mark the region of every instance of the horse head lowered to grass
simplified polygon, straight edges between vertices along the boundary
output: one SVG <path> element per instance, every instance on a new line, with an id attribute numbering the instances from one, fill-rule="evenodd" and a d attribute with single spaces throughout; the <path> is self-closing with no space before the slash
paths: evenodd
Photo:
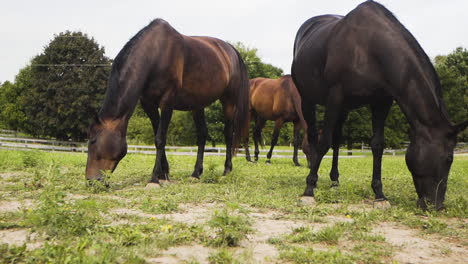
<path id="1" fill-rule="evenodd" d="M 86 169 L 86 179 L 101 179 L 103 170 L 113 171 L 127 152 L 126 135 L 128 122 L 139 100 L 145 112 L 151 120 L 155 136 L 155 144 L 157 149 L 155 166 L 153 172 L 151 182 L 158 183 L 160 179 L 168 179 L 169 167 L 165 153 L 166 135 L 173 110 L 192 111 L 197 133 L 198 155 L 192 176 L 198 178 L 203 173 L 203 155 L 208 131 L 205 122 L 204 108 L 219 99 L 223 106 L 225 122 L 226 157 L 224 175 L 232 170 L 232 153 L 245 133 L 249 112 L 249 86 L 247 70 L 238 52 L 229 44 L 216 38 L 206 37 L 191 37 L 180 34 L 165 21 L 161 19 L 156 19 L 140 31 L 127 43 L 114 60 L 103 105 L 98 115 L 90 126 L 89 133 L 88 159 Z M 161 116 L 157 109 L 161 108 Z"/>
<path id="2" fill-rule="evenodd" d="M 361 4 L 345 16 L 331 15 L 316 16 L 306 21 L 297 32 L 294 47 L 294 56 L 292 68 L 292 76 L 302 99 L 303 114 L 308 126 L 308 139 L 310 143 L 311 167 L 304 196 L 314 196 L 314 189 L 317 183 L 319 166 L 332 141 L 332 132 L 344 121 L 343 114 L 351 109 L 365 105 L 371 105 L 373 133 L 371 145 L 374 160 L 373 167 L 372 187 L 377 200 L 387 200 L 382 190 L 381 173 L 381 163 L 384 146 L 384 124 L 392 103 L 396 101 L 404 113 L 411 127 L 410 143 L 406 155 L 406 163 L 412 175 L 418 198 L 418 205 L 422 208 L 427 208 L 426 201 L 434 204 L 436 209 L 443 208 L 449 171 L 452 163 L 457 134 L 466 128 L 468 122 L 453 126 L 450 121 L 442 99 L 440 81 L 430 60 L 411 33 L 383 6 L 371 0 Z M 318 141 L 315 122 L 315 107 L 317 103 L 326 106 L 322 136 Z"/>

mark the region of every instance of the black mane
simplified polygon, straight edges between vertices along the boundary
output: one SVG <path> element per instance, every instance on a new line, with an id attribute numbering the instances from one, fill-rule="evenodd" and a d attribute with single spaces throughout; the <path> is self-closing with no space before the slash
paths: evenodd
<path id="1" fill-rule="evenodd" d="M 435 96 L 436 103 L 441 111 L 446 114 L 445 110 L 442 106 L 443 102 L 441 99 L 442 97 L 440 81 L 433 65 L 430 59 L 415 38 L 410 32 L 396 17 L 393 13 L 380 3 L 370 0 L 362 4 L 368 6 L 377 10 L 384 14 L 386 18 L 387 18 L 391 21 L 401 29 L 402 35 L 411 48 L 414 52 L 422 61 L 427 62 L 423 64 L 426 69 L 431 73 L 432 82 L 435 84 L 434 91 L 432 91 Z"/>
<path id="2" fill-rule="evenodd" d="M 147 33 L 150 29 L 158 24 L 163 23 L 167 23 L 163 19 L 157 18 L 152 21 L 146 26 L 142 29 L 126 43 L 122 49 L 115 58 L 112 64 L 112 68 L 110 76 L 108 81 L 108 85 L 102 107 L 98 115 L 103 118 L 120 116 L 121 113 L 116 113 L 114 111 L 116 103 L 119 99 L 119 94 L 120 84 L 119 82 L 121 70 L 128 58 L 135 45 L 139 42 L 140 38 Z"/>

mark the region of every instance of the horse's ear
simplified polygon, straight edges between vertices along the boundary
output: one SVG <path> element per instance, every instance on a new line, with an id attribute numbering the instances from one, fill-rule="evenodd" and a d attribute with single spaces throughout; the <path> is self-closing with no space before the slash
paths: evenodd
<path id="1" fill-rule="evenodd" d="M 464 130 L 468 125 L 468 120 L 467 120 L 463 122 L 454 126 L 455 132 L 455 134 L 458 134 Z"/>

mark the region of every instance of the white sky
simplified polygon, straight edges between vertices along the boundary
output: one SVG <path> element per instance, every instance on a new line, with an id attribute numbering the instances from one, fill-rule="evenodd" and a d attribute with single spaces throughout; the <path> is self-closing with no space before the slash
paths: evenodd
<path id="1" fill-rule="evenodd" d="M 310 17 L 323 14 L 346 14 L 363 1 L 349 0 L 300 0 L 278 1 L 254 0 L 193 0 L 189 1 L 167 0 L 82 0 L 78 1 L 60 0 L 13 0 L 0 0 L 1 11 L 0 20 L 0 82 L 7 80 L 13 81 L 19 70 L 28 64 L 31 59 L 42 51 L 55 34 L 67 30 L 80 30 L 95 38 L 99 44 L 105 47 L 106 55 L 113 58 L 128 40 L 152 20 L 159 17 L 166 20 L 181 33 L 187 35 L 201 35 L 212 36 L 233 42 L 240 41 L 248 46 L 257 48 L 261 59 L 283 69 L 285 73 L 289 73 L 292 59 L 292 48 L 295 35 L 300 25 Z M 393 12 L 397 17 L 413 34 L 431 58 L 437 55 L 449 53 L 459 46 L 468 47 L 468 0 L 381 0 L 380 2 Z"/>

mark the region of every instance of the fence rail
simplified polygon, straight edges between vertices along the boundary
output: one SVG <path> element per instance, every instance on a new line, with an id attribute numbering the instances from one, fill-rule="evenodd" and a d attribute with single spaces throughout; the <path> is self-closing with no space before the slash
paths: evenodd
<path id="1" fill-rule="evenodd" d="M 15 137 L 16 133 L 15 131 L 5 130 L 0 130 L 0 149 L 29 150 L 39 150 L 53 152 L 76 152 L 87 153 L 87 143 L 83 142 L 60 141 L 45 139 L 39 139 L 28 137 Z M 178 155 L 193 156 L 197 155 L 198 147 L 168 146 L 166 148 L 168 155 Z M 128 153 L 149 154 L 155 155 L 156 151 L 155 146 L 135 145 L 128 145 Z M 350 153 L 353 155 L 340 155 L 340 157 L 346 157 L 350 158 L 357 157 L 362 157 L 367 153 L 371 152 L 371 149 L 363 147 L 361 150 L 351 150 L 341 149 L 339 153 Z M 225 156 L 226 148 L 222 147 L 205 147 L 205 155 L 210 156 Z M 277 149 L 273 151 L 273 157 L 280 158 L 288 158 L 292 157 L 293 150 Z M 394 156 L 398 153 L 405 152 L 407 149 L 385 149 L 384 153 L 389 154 Z M 468 144 L 464 143 L 458 143 L 456 152 L 468 152 Z M 260 157 L 266 157 L 266 153 L 270 150 L 266 149 L 260 149 L 261 154 Z M 237 156 L 245 156 L 245 150 L 241 147 L 238 152 Z M 299 157 L 305 158 L 301 151 Z M 325 156 L 325 158 L 329 158 L 332 156 Z"/>

